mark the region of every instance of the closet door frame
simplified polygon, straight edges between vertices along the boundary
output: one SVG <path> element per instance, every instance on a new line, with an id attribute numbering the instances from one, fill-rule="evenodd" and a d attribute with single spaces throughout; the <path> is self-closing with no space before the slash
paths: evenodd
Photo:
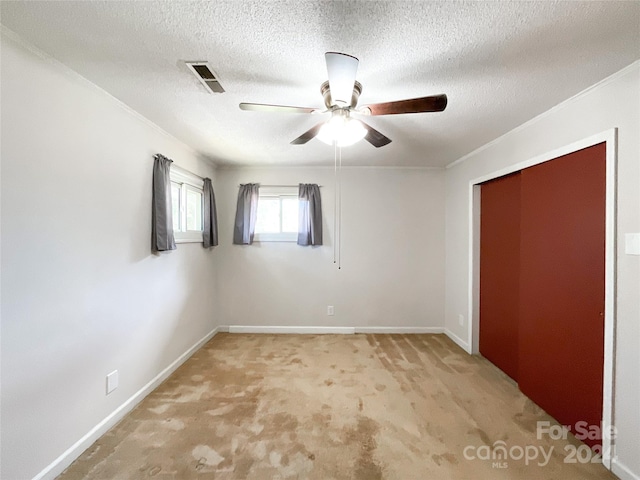
<path id="1" fill-rule="evenodd" d="M 481 183 L 540 164 L 597 144 L 606 142 L 605 231 L 605 293 L 603 388 L 602 448 L 603 453 L 602 460 L 606 468 L 611 469 L 611 459 L 615 457 L 613 450 L 615 439 L 611 439 L 608 433 L 614 425 L 613 413 L 615 361 L 616 286 L 616 201 L 617 127 L 602 132 L 527 160 L 492 172 L 469 181 L 469 210 L 471 214 L 469 220 L 469 275 L 469 324 L 468 339 L 472 354 L 479 354 L 480 257 L 480 195 Z"/>

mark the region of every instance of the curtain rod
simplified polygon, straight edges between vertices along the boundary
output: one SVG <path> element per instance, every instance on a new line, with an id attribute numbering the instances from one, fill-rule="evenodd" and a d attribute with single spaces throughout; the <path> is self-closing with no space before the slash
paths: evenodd
<path id="1" fill-rule="evenodd" d="M 155 158 L 159 156 L 169 160 L 171 164 L 170 168 L 180 174 L 184 176 L 191 176 L 196 178 L 202 181 L 204 181 L 205 178 L 177 164 L 174 160 L 167 157 L 160 153 L 156 153 L 153 157 Z"/>
<path id="2" fill-rule="evenodd" d="M 294 185 L 272 185 L 264 184 L 260 184 L 259 183 L 260 187 L 273 188 L 291 188 L 300 186 L 298 184 Z M 319 188 L 322 188 L 322 185 L 318 185 Z M 239 186 L 245 185 L 243 184 L 239 184 Z"/>
<path id="3" fill-rule="evenodd" d="M 184 175 L 188 175 L 194 177 L 195 177 L 200 180 L 204 181 L 204 177 L 201 176 L 189 170 L 185 169 L 185 168 L 175 164 L 175 161 L 171 166 L 172 169 L 178 173 Z"/>

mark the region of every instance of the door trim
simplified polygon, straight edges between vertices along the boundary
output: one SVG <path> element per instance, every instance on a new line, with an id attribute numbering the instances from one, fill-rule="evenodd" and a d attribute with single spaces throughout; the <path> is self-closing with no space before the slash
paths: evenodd
<path id="1" fill-rule="evenodd" d="M 479 353 L 479 346 L 480 254 L 480 184 L 487 181 L 536 165 L 540 164 L 600 143 L 606 142 L 605 239 L 605 304 L 604 337 L 603 394 L 602 444 L 603 452 L 603 463 L 607 469 L 611 469 L 611 461 L 615 456 L 614 452 L 615 442 L 607 434 L 614 426 L 614 404 L 616 308 L 616 252 L 617 148 L 617 128 L 613 128 L 527 160 L 492 172 L 471 180 L 468 188 L 469 208 L 469 288 L 468 293 L 469 317 L 468 341 L 473 354 Z"/>

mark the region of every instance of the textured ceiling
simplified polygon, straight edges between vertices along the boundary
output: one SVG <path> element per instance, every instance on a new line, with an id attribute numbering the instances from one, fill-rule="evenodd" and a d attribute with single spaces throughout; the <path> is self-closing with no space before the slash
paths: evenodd
<path id="1" fill-rule="evenodd" d="M 358 165 L 444 166 L 640 58 L 640 2 L 604 1 L 376 2 L 364 1 L 308 2 L 296 1 L 275 2 L 261 1 L 76 1 L 1 1 L 1 24 L 84 76 L 218 164 L 280 164 L 312 165 L 333 163 L 333 148 L 315 140 L 298 147 L 288 143 L 323 118 L 316 115 L 292 115 L 240 111 L 239 101 L 321 107 L 320 84 L 327 78 L 323 52 L 337 50 L 360 58 L 357 79 L 364 85 L 359 105 L 443 93 L 450 99 L 446 112 L 368 118 L 369 123 L 394 141 L 377 150 L 365 141 L 343 150 L 344 163 Z M 184 60 L 209 60 L 227 93 L 210 95 L 185 66 Z"/>

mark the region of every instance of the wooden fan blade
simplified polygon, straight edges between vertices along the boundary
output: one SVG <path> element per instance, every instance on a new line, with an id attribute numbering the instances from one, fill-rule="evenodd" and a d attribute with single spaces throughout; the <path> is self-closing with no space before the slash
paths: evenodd
<path id="1" fill-rule="evenodd" d="M 332 103 L 341 102 L 350 106 L 354 87 L 359 60 L 355 57 L 346 54 L 334 52 L 327 52 L 325 55 Z"/>
<path id="2" fill-rule="evenodd" d="M 240 103 L 239 106 L 241 110 L 252 111 L 266 112 L 285 113 L 313 113 L 320 110 L 314 108 L 306 107 L 289 106 L 279 105 L 262 104 L 252 103 Z"/>
<path id="3" fill-rule="evenodd" d="M 365 106 L 364 109 L 368 109 L 371 115 L 385 115 L 413 113 L 432 112 L 439 112 L 445 110 L 447 103 L 447 97 L 444 93 L 440 95 L 430 96 L 412 99 L 374 104 Z"/>
<path id="4" fill-rule="evenodd" d="M 379 148 L 388 144 L 391 143 L 391 139 L 390 139 L 383 134 L 364 122 L 361 122 L 367 131 L 367 135 L 363 138 L 375 147 Z"/>
<path id="5" fill-rule="evenodd" d="M 307 131 L 297 138 L 289 143 L 293 145 L 298 145 L 305 144 L 315 137 L 319 133 L 320 129 L 324 124 L 325 122 L 316 125 Z"/>

